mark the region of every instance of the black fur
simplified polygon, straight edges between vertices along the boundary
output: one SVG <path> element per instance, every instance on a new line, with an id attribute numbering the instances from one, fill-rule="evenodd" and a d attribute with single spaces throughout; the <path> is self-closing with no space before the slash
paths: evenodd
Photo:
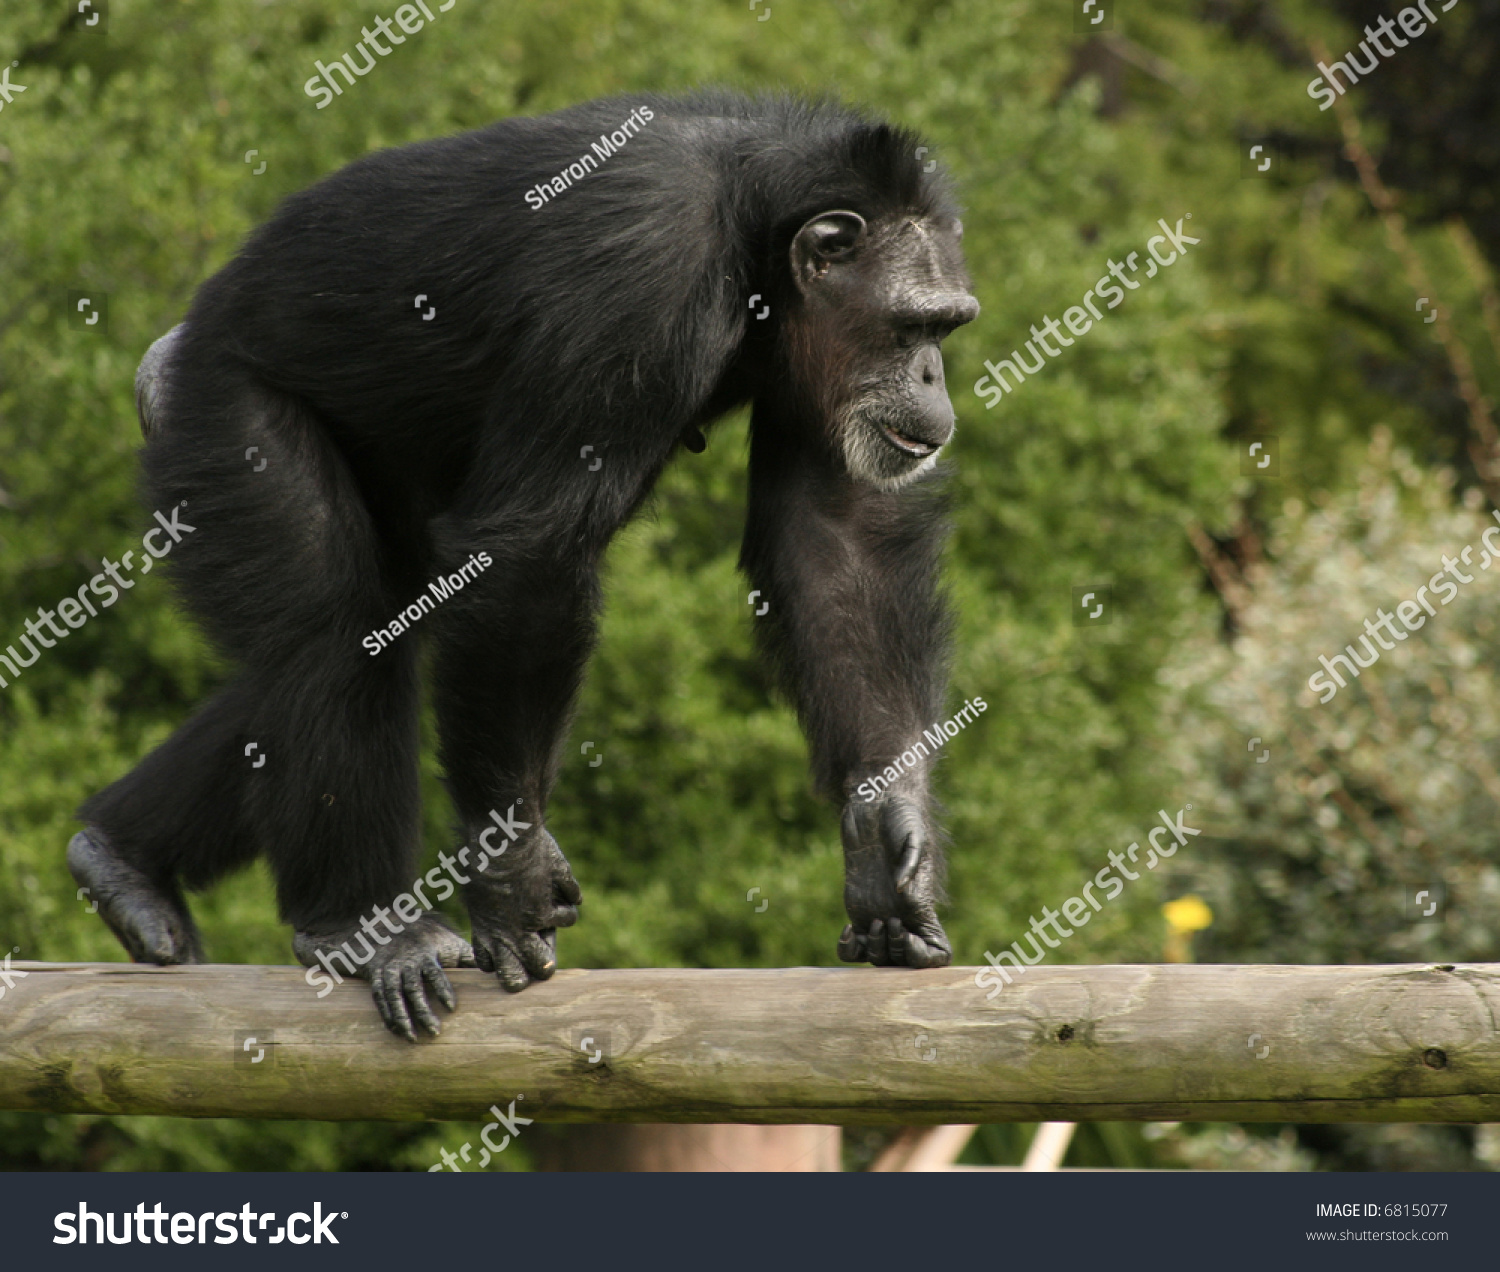
<path id="1" fill-rule="evenodd" d="M 466 888 L 478 961 L 514 989 L 552 972 L 555 927 L 571 922 L 578 889 L 542 822 L 569 713 L 595 637 L 598 559 L 677 449 L 734 404 L 753 399 L 750 505 L 742 563 L 770 603 L 765 629 L 808 732 L 820 787 L 843 802 L 854 900 L 844 956 L 925 965 L 948 960 L 933 908 L 939 864 L 923 766 L 869 804 L 853 794 L 941 714 L 946 621 L 934 588 L 943 522 L 929 487 L 884 488 L 850 473 L 828 405 L 859 365 L 894 385 L 890 350 L 860 334 L 884 315 L 870 287 L 821 326 L 786 262 L 803 225 L 833 208 L 857 214 L 872 228 L 957 223 L 937 175 L 923 172 L 912 136 L 838 106 L 707 93 L 680 100 L 641 94 L 369 155 L 288 200 L 199 291 L 181 329 L 143 365 L 144 486 L 153 509 L 180 504 L 193 529 L 170 558 L 184 600 L 240 669 L 235 679 L 133 772 L 85 803 L 91 861 L 105 849 L 154 882 L 176 914 L 179 884 L 198 889 L 262 853 L 271 861 L 282 913 L 312 949 L 410 886 L 418 863 L 418 646 L 430 643 L 442 757 L 467 844 L 509 808 L 533 826 Z M 482 552 L 493 564 L 375 657 L 361 646 L 428 586 Z M 567 167 L 640 106 L 654 116 L 595 171 L 535 211 L 524 192 Z M 430 941 L 413 948 L 425 974 L 457 956 Z M 911 415 L 912 387 L 902 379 L 880 418 Z M 771 319 L 757 322 L 747 298 L 771 304 Z M 386 1023 L 412 1036 L 399 1004 Z"/>

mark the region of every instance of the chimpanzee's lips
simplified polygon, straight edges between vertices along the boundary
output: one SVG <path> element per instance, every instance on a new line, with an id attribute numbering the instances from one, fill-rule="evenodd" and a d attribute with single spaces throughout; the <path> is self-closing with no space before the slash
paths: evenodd
<path id="1" fill-rule="evenodd" d="M 937 452 L 940 448 L 940 444 L 933 443 L 904 434 L 888 425 L 882 424 L 880 428 L 889 441 L 904 453 L 917 457 L 927 457 Z"/>

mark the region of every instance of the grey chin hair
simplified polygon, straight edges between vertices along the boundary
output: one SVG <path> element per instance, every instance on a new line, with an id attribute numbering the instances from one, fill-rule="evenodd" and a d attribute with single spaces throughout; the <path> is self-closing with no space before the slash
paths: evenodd
<path id="1" fill-rule="evenodd" d="M 914 464 L 902 459 L 894 448 L 879 432 L 876 426 L 866 421 L 854 410 L 843 414 L 839 424 L 843 455 L 847 469 L 854 478 L 886 491 L 895 491 L 907 485 L 935 466 L 942 453 L 942 448 Z"/>

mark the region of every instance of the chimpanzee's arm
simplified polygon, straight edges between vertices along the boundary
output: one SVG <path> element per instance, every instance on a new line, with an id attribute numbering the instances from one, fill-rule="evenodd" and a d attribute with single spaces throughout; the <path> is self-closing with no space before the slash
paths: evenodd
<path id="1" fill-rule="evenodd" d="M 850 919 L 838 946 L 841 959 L 922 967 L 947 965 L 952 951 L 934 911 L 941 892 L 940 834 L 930 810 L 929 779 L 932 751 L 922 732 L 940 717 L 950 625 L 936 582 L 944 529 L 940 494 L 929 480 L 890 492 L 852 479 L 804 456 L 788 455 L 785 438 L 773 443 L 761 433 L 752 444 L 750 505 L 741 561 L 768 610 L 760 620 L 762 636 L 782 671 L 810 744 L 819 788 L 843 804 L 842 832 L 846 861 L 845 905 Z"/>

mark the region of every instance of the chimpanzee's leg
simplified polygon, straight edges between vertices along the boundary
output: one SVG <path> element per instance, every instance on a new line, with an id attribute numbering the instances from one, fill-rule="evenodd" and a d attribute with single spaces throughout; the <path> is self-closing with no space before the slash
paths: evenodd
<path id="1" fill-rule="evenodd" d="M 574 924 L 582 894 L 560 849 L 544 825 L 546 806 L 556 773 L 559 747 L 594 639 L 598 590 L 592 553 L 558 542 L 566 536 L 490 520 L 485 529 L 440 534 L 456 564 L 471 552 L 490 562 L 434 614 L 434 693 L 445 769 L 467 843 L 462 855 L 476 962 L 513 991 L 550 976 L 556 967 L 556 928 Z"/>
<path id="2" fill-rule="evenodd" d="M 842 830 L 846 866 L 845 905 L 850 921 L 838 945 L 841 959 L 924 967 L 947 965 L 952 951 L 934 910 L 941 897 L 942 855 L 928 787 L 932 752 L 922 735 L 940 716 L 950 624 L 936 586 L 944 526 L 936 490 L 928 480 L 891 492 L 859 482 L 799 454 L 785 436 L 760 434 L 752 424 L 749 514 L 740 562 L 769 607 L 761 622 L 761 636 L 784 676 L 811 748 L 818 787 L 843 805 Z"/>
<path id="3" fill-rule="evenodd" d="M 88 801 L 79 813 L 88 826 L 70 848 L 70 864 L 92 887 L 109 922 L 134 957 L 176 962 L 199 954 L 178 886 L 201 887 L 263 852 L 273 868 L 281 913 L 298 930 L 298 955 L 353 939 L 354 973 L 375 981 L 377 1004 L 395 1029 L 411 1033 L 403 1013 L 393 1023 L 383 991 L 416 977 L 452 997 L 439 963 L 452 966 L 468 954 L 467 945 L 429 915 L 398 931 L 380 911 L 414 881 L 419 827 L 417 641 L 411 633 L 373 658 L 360 642 L 410 601 L 399 561 L 393 566 L 347 464 L 311 407 L 271 390 L 209 351 L 196 358 L 190 338 L 173 359 L 165 407 L 143 455 L 148 498 L 156 509 L 177 509 L 181 532 L 169 560 L 180 595 L 240 670 L 236 679 L 128 775 Z"/>

